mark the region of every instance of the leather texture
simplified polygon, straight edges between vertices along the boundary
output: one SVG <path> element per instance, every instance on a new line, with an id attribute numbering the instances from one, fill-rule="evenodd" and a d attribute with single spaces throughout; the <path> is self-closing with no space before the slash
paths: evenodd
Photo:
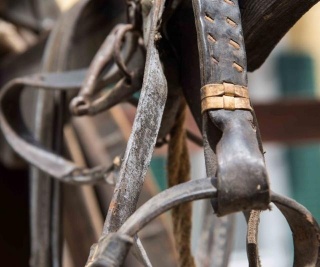
<path id="1" fill-rule="evenodd" d="M 207 97 L 213 96 L 232 95 L 245 98 L 249 98 L 248 89 L 248 88 L 241 86 L 234 85 L 229 83 L 224 83 L 222 84 L 209 84 L 201 88 L 201 99 L 203 99 Z"/>
<path id="2" fill-rule="evenodd" d="M 213 83 L 219 83 L 226 82 L 238 85 L 247 86 L 246 58 L 245 54 L 244 41 L 242 31 L 240 14 L 236 0 L 198 0 L 193 1 L 196 19 L 196 24 L 198 32 L 199 45 L 201 48 L 199 52 L 200 62 L 200 67 L 202 79 L 202 85 Z"/>
<path id="3" fill-rule="evenodd" d="M 213 206 L 217 215 L 224 215 L 235 212 L 253 209 L 267 209 L 270 201 L 269 184 L 257 127 L 254 116 L 250 111 L 242 110 L 211 110 L 203 113 L 203 132 L 207 170 L 207 174 L 218 178 L 217 183 L 218 195 L 217 200 L 213 201 Z M 237 0 L 192 0 L 197 31 L 201 84 L 202 88 L 208 84 L 220 84 L 227 83 L 247 87 L 246 58 L 239 6 Z M 220 98 L 216 105 L 229 109 L 235 108 L 235 103 L 227 99 Z M 242 108 L 249 104 L 243 105 L 239 103 L 238 107 Z"/>
<path id="4" fill-rule="evenodd" d="M 233 110 L 237 109 L 252 110 L 251 104 L 250 103 L 248 91 L 247 87 L 236 85 L 229 83 L 224 83 L 220 84 L 208 84 L 201 88 L 201 111 L 202 113 L 208 110 L 217 109 Z"/>
<path id="5" fill-rule="evenodd" d="M 224 96 L 220 97 L 211 97 L 205 98 L 202 102 L 202 112 L 204 112 L 213 109 L 219 109 L 230 110 L 243 109 L 250 110 L 251 108 L 249 100 L 244 98 L 237 98 L 230 96 Z"/>

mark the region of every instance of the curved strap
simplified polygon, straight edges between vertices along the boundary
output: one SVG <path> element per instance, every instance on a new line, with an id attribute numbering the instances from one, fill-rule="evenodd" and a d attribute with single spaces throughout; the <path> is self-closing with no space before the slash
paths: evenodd
<path id="1" fill-rule="evenodd" d="M 291 199 L 277 194 L 272 192 L 271 197 L 272 202 L 275 204 L 285 217 L 288 222 L 290 227 L 293 234 L 294 248 L 294 266 L 298 267 L 303 266 L 320 266 L 320 230 L 319 226 L 317 222 L 310 212 L 303 206 L 295 201 Z"/>
<path id="2" fill-rule="evenodd" d="M 134 236 L 147 224 L 158 216 L 167 211 L 180 204 L 198 199 L 211 198 L 216 197 L 216 190 L 212 185 L 210 179 L 197 179 L 177 185 L 165 190 L 153 197 L 145 203 L 130 216 L 124 223 L 116 233 L 109 233 L 102 236 L 98 243 L 93 245 L 91 249 L 89 258 L 86 267 L 100 266 L 101 267 L 107 267 L 114 266 L 112 267 L 122 266 L 124 258 L 123 256 L 123 252 L 127 251 L 125 241 L 121 240 L 121 236 L 129 238 Z M 113 250 L 108 243 L 113 242 L 107 236 L 117 235 L 116 239 L 123 244 L 118 244 L 114 246 L 121 249 Z M 106 250 L 113 251 L 110 255 Z M 115 265 L 108 265 L 110 261 Z M 99 263 L 102 265 L 95 265 Z"/>
<path id="3" fill-rule="evenodd" d="M 13 149 L 23 158 L 31 164 L 54 177 L 68 183 L 90 183 L 104 180 L 106 175 L 114 169 L 114 166 L 106 167 L 101 166 L 90 169 L 85 169 L 78 166 L 72 162 L 61 157 L 45 149 L 42 145 L 37 142 L 29 131 L 24 122 L 20 105 L 20 101 L 21 95 L 25 86 L 40 88 L 48 90 L 74 90 L 79 89 L 84 78 L 86 70 L 79 70 L 56 74 L 40 74 L 16 79 L 11 81 L 1 90 L 0 99 L 0 126 L 4 134 L 6 139 Z"/>
<path id="4" fill-rule="evenodd" d="M 123 252 L 127 250 L 126 245 L 128 240 L 135 235 L 152 220 L 158 216 L 174 207 L 183 203 L 200 199 L 217 197 L 217 191 L 210 183 L 210 179 L 199 179 L 183 183 L 168 189 L 156 195 L 140 207 L 122 226 L 114 238 L 113 233 L 108 235 L 111 241 L 106 241 L 105 237 L 98 242 L 92 249 L 91 254 L 97 257 L 89 257 L 89 266 L 95 266 L 99 262 L 105 262 L 101 266 L 120 266 L 124 262 L 114 260 L 118 259 L 124 260 Z M 310 212 L 300 204 L 291 199 L 272 193 L 271 199 L 280 210 L 286 218 L 293 233 L 294 243 L 294 267 L 319 266 L 320 230 L 318 225 Z M 257 245 L 257 234 L 259 219 L 259 211 L 252 211 L 248 218 L 250 228 L 248 231 L 247 243 L 253 253 L 248 253 L 250 267 L 256 267 L 260 266 L 260 262 L 257 256 L 258 251 L 253 247 Z M 109 244 L 115 238 L 122 244 L 114 244 L 115 251 Z M 116 262 L 113 265 L 105 265 L 110 261 Z"/>
<path id="5" fill-rule="evenodd" d="M 119 58 L 120 56 L 121 42 L 127 32 L 132 30 L 133 26 L 130 24 L 117 24 L 107 37 L 97 52 L 90 65 L 87 73 L 77 97 L 72 100 L 70 104 L 70 109 L 73 114 L 77 116 L 82 115 L 93 115 L 107 108 L 109 103 L 103 99 L 98 99 L 98 105 L 96 101 L 92 103 L 92 99 L 97 89 L 97 83 L 101 82 L 98 77 L 105 68 L 107 64 L 109 64 L 113 57 L 114 51 L 117 47 L 117 54 Z M 123 70 L 125 68 L 125 74 L 130 76 L 122 79 L 118 86 L 119 87 L 127 86 L 127 90 L 117 90 L 123 93 L 122 99 L 127 98 L 135 92 L 140 89 L 140 82 L 137 82 L 137 73 L 133 72 L 128 75 L 128 70 L 124 67 L 125 61 L 121 60 L 121 63 L 117 63 L 119 60 L 116 61 L 119 68 L 119 64 Z M 133 54 L 132 50 L 137 46 L 133 43 L 137 41 L 132 39 L 129 43 L 130 45 L 127 60 L 131 58 Z M 140 63 L 138 71 L 139 81 L 141 81 L 143 65 Z M 129 85 L 134 84 L 134 87 Z M 109 95 L 106 96 L 110 99 Z"/>
<path id="6" fill-rule="evenodd" d="M 320 267 L 320 229 L 318 224 L 310 212 L 304 207 L 292 199 L 282 196 L 272 192 L 271 195 L 271 200 L 277 207 L 285 217 L 291 229 L 293 235 L 294 249 L 294 267 L 300 267 L 310 266 Z M 261 266 L 258 254 L 258 247 L 257 242 L 259 218 L 258 213 L 260 211 L 252 211 L 250 215 L 248 223 L 247 242 L 247 252 L 250 267 L 259 267 Z"/>

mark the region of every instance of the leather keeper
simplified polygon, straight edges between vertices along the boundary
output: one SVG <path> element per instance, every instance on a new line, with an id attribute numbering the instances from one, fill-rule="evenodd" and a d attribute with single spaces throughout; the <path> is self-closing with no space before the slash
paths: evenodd
<path id="1" fill-rule="evenodd" d="M 249 99 L 249 95 L 248 88 L 244 86 L 236 85 L 229 83 L 224 83 L 222 84 L 208 84 L 202 87 L 201 90 L 201 100 L 202 100 L 207 97 L 217 96 L 221 96 L 223 95 L 240 97 Z"/>
<path id="2" fill-rule="evenodd" d="M 238 109 L 248 110 L 252 110 L 251 103 L 250 105 L 249 95 L 247 87 L 236 85 L 229 83 L 225 83 L 221 84 L 210 84 L 206 85 L 201 88 L 201 109 L 202 113 L 208 110 L 215 109 L 235 110 Z"/>
<path id="3" fill-rule="evenodd" d="M 235 97 L 229 96 L 222 96 L 220 97 L 208 97 L 202 100 L 201 105 L 201 107 L 202 113 L 208 110 L 215 109 L 219 109 L 234 110 L 239 109 L 248 110 L 252 110 L 251 103 L 250 105 L 250 100 L 246 98 Z"/>

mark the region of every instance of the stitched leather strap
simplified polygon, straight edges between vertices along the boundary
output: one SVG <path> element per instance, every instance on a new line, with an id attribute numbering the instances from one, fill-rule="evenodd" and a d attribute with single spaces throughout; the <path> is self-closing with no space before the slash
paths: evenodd
<path id="1" fill-rule="evenodd" d="M 237 0 L 193 0 L 194 15 L 197 29 L 202 92 L 203 129 L 207 174 L 218 178 L 217 183 L 218 195 L 217 200 L 212 202 L 217 215 L 223 215 L 238 211 L 254 209 L 266 209 L 270 200 L 268 179 L 266 171 L 261 147 L 259 141 L 257 126 L 254 121 L 254 117 L 248 96 L 242 88 L 247 88 L 247 71 L 245 50 L 241 24 L 240 12 Z"/>
<path id="2" fill-rule="evenodd" d="M 204 49 L 200 49 L 200 64 L 202 80 L 202 85 L 227 82 L 229 83 L 247 86 L 247 81 L 246 60 L 240 14 L 239 8 L 236 0 L 193 0 L 195 14 L 199 40 Z"/>

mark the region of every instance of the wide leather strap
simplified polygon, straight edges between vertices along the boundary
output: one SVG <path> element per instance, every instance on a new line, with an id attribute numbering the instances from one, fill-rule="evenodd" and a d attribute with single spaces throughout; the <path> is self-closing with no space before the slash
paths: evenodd
<path id="1" fill-rule="evenodd" d="M 214 208 L 218 215 L 223 215 L 237 211 L 255 209 L 266 209 L 270 201 L 268 179 L 265 167 L 259 135 L 247 89 L 247 69 L 246 56 L 241 23 L 240 11 L 237 0 L 193 0 L 193 7 L 197 32 L 200 63 L 202 109 L 203 115 L 203 132 L 206 162 L 208 175 L 216 175 L 218 179 L 217 183 L 218 195 L 217 200 L 213 204 Z"/>
<path id="2" fill-rule="evenodd" d="M 238 85 L 247 86 L 246 58 L 241 23 L 240 13 L 237 0 L 193 0 L 198 38 L 198 44 L 200 51 L 200 63 L 202 86 L 207 84 L 228 82 Z"/>

